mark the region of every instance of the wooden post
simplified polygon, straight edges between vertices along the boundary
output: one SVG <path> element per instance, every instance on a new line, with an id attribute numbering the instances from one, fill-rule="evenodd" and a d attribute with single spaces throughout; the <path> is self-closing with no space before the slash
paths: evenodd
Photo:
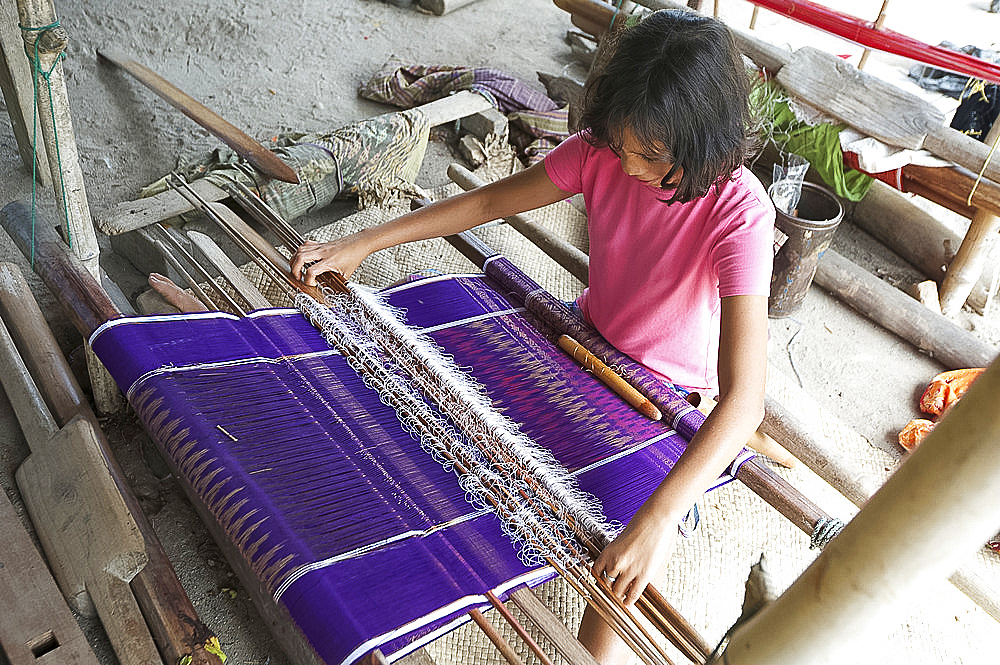
<path id="1" fill-rule="evenodd" d="M 990 211 L 979 208 L 972 216 L 970 226 L 955 257 L 950 264 L 940 291 L 940 301 L 943 315 L 951 316 L 957 313 L 965 303 L 982 275 L 990 248 L 1000 230 L 1000 216 Z M 985 144 L 992 146 L 1000 139 L 1000 122 L 994 122 L 985 140 Z"/>
<path id="2" fill-rule="evenodd" d="M 72 123 L 61 61 L 68 41 L 66 31 L 58 25 L 53 0 L 16 0 L 26 55 L 33 68 L 38 119 L 45 145 L 56 203 L 63 214 L 64 236 L 73 253 L 99 282 L 101 278 L 99 262 L 100 251 L 88 204 Z M 122 403 L 116 385 L 88 347 L 86 357 L 95 402 L 99 410 L 106 413 L 118 411 Z"/>
<path id="3" fill-rule="evenodd" d="M 65 235 L 74 253 L 94 277 L 99 279 L 99 247 L 90 214 L 73 130 L 61 60 L 68 41 L 65 29 L 58 25 L 53 0 L 17 0 L 18 13 L 26 55 L 33 64 L 37 53 L 37 69 L 34 73 L 39 121 L 46 147 L 57 205 L 64 215 Z M 45 30 L 36 29 L 55 25 Z"/>
<path id="4" fill-rule="evenodd" d="M 905 611 L 905 601 L 920 592 L 928 582 L 948 575 L 972 552 L 995 533 L 1000 522 L 994 506 L 1000 489 L 1000 411 L 996 407 L 1000 394 L 1000 363 L 994 363 L 917 449 L 814 562 L 784 594 L 735 631 L 724 654 L 727 665 L 756 665 L 832 663 L 850 659 L 863 651 L 865 638 Z"/>

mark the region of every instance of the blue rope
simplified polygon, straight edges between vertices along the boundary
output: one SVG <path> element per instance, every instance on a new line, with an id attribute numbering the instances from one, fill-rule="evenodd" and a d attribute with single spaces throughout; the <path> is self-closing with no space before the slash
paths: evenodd
<path id="1" fill-rule="evenodd" d="M 69 222 L 69 216 L 58 137 L 56 125 L 52 92 L 51 76 L 56 67 L 66 56 L 65 52 L 60 52 L 56 57 L 51 67 L 46 71 L 42 71 L 39 54 L 39 42 L 44 32 L 61 25 L 58 20 L 50 24 L 38 27 L 34 27 L 19 25 L 21 31 L 38 33 L 33 44 L 34 51 L 32 60 L 33 84 L 32 170 L 31 217 L 31 240 L 30 263 L 34 266 L 35 224 L 36 219 L 37 163 L 37 131 L 39 123 L 38 112 L 38 81 L 39 75 L 45 79 L 48 92 L 53 129 L 53 134 L 57 163 L 59 167 L 59 176 L 65 223 L 67 244 L 72 248 L 72 240 Z"/>

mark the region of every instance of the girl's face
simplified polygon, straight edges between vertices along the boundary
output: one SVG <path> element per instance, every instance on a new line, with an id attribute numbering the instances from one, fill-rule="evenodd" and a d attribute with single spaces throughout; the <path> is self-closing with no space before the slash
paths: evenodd
<path id="1" fill-rule="evenodd" d="M 681 169 L 674 173 L 670 181 L 666 183 L 662 181 L 673 167 L 673 162 L 662 155 L 667 150 L 655 151 L 643 146 L 635 136 L 631 128 L 626 127 L 622 134 L 622 147 L 614 152 L 619 156 L 621 167 L 625 174 L 641 181 L 646 184 L 657 187 L 666 186 L 675 186 L 680 180 L 682 173 Z"/>

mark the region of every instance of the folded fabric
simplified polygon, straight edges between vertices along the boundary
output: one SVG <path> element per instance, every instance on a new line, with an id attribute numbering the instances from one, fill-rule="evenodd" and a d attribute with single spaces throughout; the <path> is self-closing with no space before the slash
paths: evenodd
<path id="1" fill-rule="evenodd" d="M 498 110 L 505 114 L 513 111 L 528 110 L 547 112 L 557 109 L 559 105 L 539 89 L 513 76 L 493 68 L 454 67 L 437 65 L 408 65 L 397 62 L 389 62 L 371 78 L 359 87 L 359 95 L 367 99 L 406 108 L 430 102 L 461 90 L 471 90 L 486 96 Z"/>

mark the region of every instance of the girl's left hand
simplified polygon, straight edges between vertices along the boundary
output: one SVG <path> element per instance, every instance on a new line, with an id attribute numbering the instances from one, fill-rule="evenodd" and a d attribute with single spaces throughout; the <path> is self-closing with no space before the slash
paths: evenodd
<path id="1" fill-rule="evenodd" d="M 626 606 L 634 603 L 667 562 L 673 549 L 676 529 L 640 509 L 619 536 L 605 548 L 592 567 L 592 574 L 610 585 L 616 597 L 623 599 Z"/>

